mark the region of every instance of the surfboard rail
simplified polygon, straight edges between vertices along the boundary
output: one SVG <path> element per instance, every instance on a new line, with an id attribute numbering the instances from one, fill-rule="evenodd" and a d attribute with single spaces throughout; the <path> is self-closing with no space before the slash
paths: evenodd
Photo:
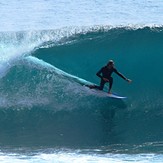
<path id="1" fill-rule="evenodd" d="M 103 90 L 101 90 L 97 89 L 96 85 L 83 85 L 91 89 L 99 91 L 103 93 L 108 97 L 110 98 L 121 99 L 125 99 L 128 97 L 124 96 L 121 96 L 115 93 L 109 93 Z"/>

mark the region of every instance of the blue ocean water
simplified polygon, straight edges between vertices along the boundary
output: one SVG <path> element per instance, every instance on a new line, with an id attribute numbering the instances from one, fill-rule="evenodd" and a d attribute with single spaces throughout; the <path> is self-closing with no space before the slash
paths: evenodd
<path id="1" fill-rule="evenodd" d="M 97 0 L 70 1 L 60 0 L 62 1 L 42 0 L 14 1 L 2 0 L 0 3 L 0 20 L 1 24 L 0 29 L 0 162 L 163 162 L 163 130 L 162 126 L 163 118 L 163 96 L 162 79 L 163 73 L 162 69 L 163 35 L 163 13 L 163 2 L 160 0 L 136 0 L 115 0 L 101 2 Z M 99 78 L 95 75 L 98 70 L 107 63 L 109 59 L 113 59 L 117 69 L 129 78 L 133 80 L 132 85 L 127 83 L 115 75 L 113 75 L 114 79 L 113 92 L 129 97 L 124 100 L 117 100 L 109 98 L 102 94 L 83 86 L 84 84 L 99 83 Z M 105 89 L 109 89 L 107 85 Z"/>

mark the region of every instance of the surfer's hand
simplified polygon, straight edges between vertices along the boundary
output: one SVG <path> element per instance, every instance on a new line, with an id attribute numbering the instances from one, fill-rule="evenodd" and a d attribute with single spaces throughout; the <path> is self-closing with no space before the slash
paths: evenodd
<path id="1" fill-rule="evenodd" d="M 127 79 L 125 80 L 129 83 L 133 82 L 131 81 L 133 80 Z"/>
<path id="2" fill-rule="evenodd" d="M 108 82 L 110 81 L 106 78 L 104 78 L 102 79 L 106 82 Z"/>

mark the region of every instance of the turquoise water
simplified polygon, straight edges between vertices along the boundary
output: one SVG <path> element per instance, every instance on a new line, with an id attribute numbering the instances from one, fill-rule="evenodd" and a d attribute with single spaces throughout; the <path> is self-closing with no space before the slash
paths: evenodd
<path id="1" fill-rule="evenodd" d="M 162 118 L 163 98 L 162 78 L 163 74 L 162 69 L 163 34 L 162 21 L 162 10 L 163 6 L 162 1 L 110 1 L 112 2 L 86 1 L 79 2 L 71 1 L 58 1 L 58 2 L 38 0 L 25 2 L 20 5 L 19 1 L 10 2 L 6 1 L 0 3 L 1 8 L 0 12 L 2 16 L 0 20 L 2 24 L 0 28 L 0 143 L 0 158 L 1 162 L 47 162 L 90 162 L 162 162 L 163 140 Z M 116 75 L 113 75 L 114 79 L 113 92 L 129 97 L 124 100 L 119 100 L 111 99 L 102 94 L 83 86 L 82 84 L 99 83 L 99 79 L 96 75 L 97 71 L 108 62 L 109 59 L 114 59 L 116 68 L 127 77 L 133 80 L 132 84 L 127 83 Z M 108 90 L 108 84 L 104 89 Z"/>

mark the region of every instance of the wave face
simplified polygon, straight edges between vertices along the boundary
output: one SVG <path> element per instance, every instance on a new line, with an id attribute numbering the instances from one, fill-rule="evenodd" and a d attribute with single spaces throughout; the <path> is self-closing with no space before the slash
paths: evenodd
<path id="1" fill-rule="evenodd" d="M 162 58 L 163 46 L 163 31 L 162 27 L 119 27 L 117 28 L 105 27 L 71 28 L 56 30 L 40 31 L 16 32 L 0 33 L 2 39 L 0 43 L 1 53 L 1 61 L 0 68 L 1 72 L 0 85 L 0 144 L 2 145 L 51 146 L 81 146 L 85 147 L 92 146 L 99 146 L 113 144 L 137 144 L 149 142 L 158 142 L 162 141 L 163 132 L 161 127 L 162 123 L 163 94 L 162 81 L 163 71 Z M 126 101 L 110 99 L 98 93 L 82 86 L 83 84 L 92 82 L 98 84 L 100 79 L 95 75 L 98 70 L 107 63 L 108 59 L 113 59 L 117 69 L 127 77 L 132 79 L 133 83 L 129 85 L 114 74 L 114 79 L 113 92 L 129 97 Z"/>

